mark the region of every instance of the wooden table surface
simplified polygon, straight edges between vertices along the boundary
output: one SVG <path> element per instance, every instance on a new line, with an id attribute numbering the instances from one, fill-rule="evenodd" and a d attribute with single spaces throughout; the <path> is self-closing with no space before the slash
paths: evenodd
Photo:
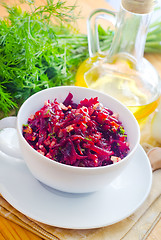
<path id="1" fill-rule="evenodd" d="M 16 224 L 0 216 L 0 240 L 40 240 L 41 238 L 28 231 Z M 104 1 L 106 0 L 93 1 L 95 0 L 77 0 L 77 5 L 80 6 L 81 11 L 81 15 L 85 18 L 80 20 L 79 19 L 78 25 L 81 31 L 85 33 L 86 31 L 86 19 L 91 11 L 96 8 L 104 8 L 113 9 Z M 145 54 L 145 56 L 155 67 L 158 71 L 161 77 L 161 54 Z M 148 238 L 148 240 L 160 240 L 161 238 L 161 220 L 160 220 L 151 233 Z M 6 14 L 5 10 L 1 7 L 0 8 L 0 17 L 6 16 Z M 66 2 L 70 4 L 72 4 L 76 1 L 72 0 L 67 0 Z M 12 3 L 16 1 L 17 0 L 7 0 L 4 2 L 11 3 Z M 44 0 L 36 0 L 36 4 L 44 2 Z"/>

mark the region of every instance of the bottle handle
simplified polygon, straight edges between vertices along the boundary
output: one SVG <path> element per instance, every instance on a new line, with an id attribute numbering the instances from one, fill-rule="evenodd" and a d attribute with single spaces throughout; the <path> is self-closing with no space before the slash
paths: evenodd
<path id="1" fill-rule="evenodd" d="M 16 128 L 17 118 L 17 117 L 12 116 L 14 117 L 7 117 L 0 120 L 0 151 L 1 151 L 6 154 L 12 157 L 21 158 L 22 158 L 21 151 L 19 146 L 19 142 L 18 141 Z M 12 128 L 14 129 L 11 129 Z"/>
<path id="2" fill-rule="evenodd" d="M 99 8 L 101 9 L 97 9 L 92 12 L 87 20 L 87 25 L 88 41 L 88 45 L 89 53 L 90 57 L 93 57 L 97 52 L 100 53 L 101 53 L 99 41 L 98 26 L 98 20 L 100 19 L 104 19 L 111 23 L 115 26 L 116 22 L 116 16 L 117 12 L 112 11 Z"/>

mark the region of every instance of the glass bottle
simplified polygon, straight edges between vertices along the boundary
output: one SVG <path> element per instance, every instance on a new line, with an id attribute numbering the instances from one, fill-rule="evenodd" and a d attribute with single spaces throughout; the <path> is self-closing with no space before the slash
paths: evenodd
<path id="1" fill-rule="evenodd" d="M 161 94 L 161 81 L 157 72 L 150 62 L 147 61 L 143 56 L 147 33 L 153 9 L 153 0 L 122 0 L 119 13 L 117 13 L 102 9 L 98 9 L 91 14 L 88 20 L 87 26 L 88 28 L 88 42 L 90 58 L 83 63 L 78 70 L 76 77 L 76 85 L 84 86 L 102 91 L 116 98 L 126 105 L 134 114 L 138 121 L 142 120 L 155 110 L 159 102 Z M 100 19 L 107 19 L 112 22 L 115 22 L 115 34 L 110 49 L 106 52 L 101 52 L 99 44 L 98 23 Z"/>

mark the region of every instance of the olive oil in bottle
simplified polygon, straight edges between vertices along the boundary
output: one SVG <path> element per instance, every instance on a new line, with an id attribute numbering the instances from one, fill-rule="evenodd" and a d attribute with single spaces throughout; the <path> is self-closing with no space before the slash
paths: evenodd
<path id="1" fill-rule="evenodd" d="M 103 63 L 100 59 L 99 62 L 96 66 L 93 63 L 94 59 L 87 59 L 79 68 L 76 77 L 76 84 L 80 86 L 88 87 L 99 91 L 104 92 L 118 99 L 130 109 L 138 121 L 140 121 L 148 116 L 155 110 L 158 105 L 160 98 L 160 92 L 157 85 L 153 84 L 153 78 L 158 79 L 157 73 L 151 72 L 151 68 L 150 63 L 147 63 L 150 67 L 146 69 L 144 67 L 144 75 L 142 79 L 141 76 L 142 75 L 136 76 L 135 71 L 135 67 L 133 63 L 129 60 L 125 60 L 123 58 L 115 60 L 115 65 L 107 63 Z M 114 66 L 117 67 L 117 71 L 114 70 Z M 124 73 L 122 73 L 122 69 L 124 69 Z M 152 75 L 152 79 L 148 77 Z M 146 80 L 146 83 L 143 81 Z"/>
<path id="2" fill-rule="evenodd" d="M 99 10 L 98 10 L 90 16 L 88 23 L 88 38 L 90 59 L 88 59 L 80 66 L 76 75 L 76 85 L 87 87 L 106 93 L 118 99 L 132 111 L 139 122 L 155 110 L 159 102 L 161 93 L 161 82 L 158 74 L 152 65 L 147 60 L 143 58 L 146 35 L 151 17 L 152 7 L 152 0 L 144 0 L 139 2 L 136 0 L 122 0 L 122 2 L 120 10 L 116 17 L 116 26 L 114 38 L 109 51 L 105 53 L 100 51 L 98 40 L 98 32 L 92 32 L 92 19 L 96 13 L 96 19 L 103 16 L 102 9 L 100 14 Z M 105 10 L 105 14 L 113 14 L 109 11 Z"/>

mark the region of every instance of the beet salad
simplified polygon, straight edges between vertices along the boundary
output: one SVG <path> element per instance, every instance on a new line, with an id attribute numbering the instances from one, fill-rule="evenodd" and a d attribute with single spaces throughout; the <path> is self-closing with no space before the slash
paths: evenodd
<path id="1" fill-rule="evenodd" d="M 97 97 L 83 100 L 77 104 L 73 102 L 73 96 L 70 92 L 63 103 L 59 103 L 56 99 L 52 101 L 48 100 L 41 109 L 28 118 L 28 123 L 23 125 L 23 135 L 27 142 L 37 151 L 41 154 L 53 160 L 64 164 L 81 167 L 96 167 L 109 165 L 119 161 L 127 155 L 129 150 L 129 145 L 127 141 L 127 136 L 121 121 L 120 122 L 118 114 L 114 113 L 109 109 L 100 103 Z"/>

